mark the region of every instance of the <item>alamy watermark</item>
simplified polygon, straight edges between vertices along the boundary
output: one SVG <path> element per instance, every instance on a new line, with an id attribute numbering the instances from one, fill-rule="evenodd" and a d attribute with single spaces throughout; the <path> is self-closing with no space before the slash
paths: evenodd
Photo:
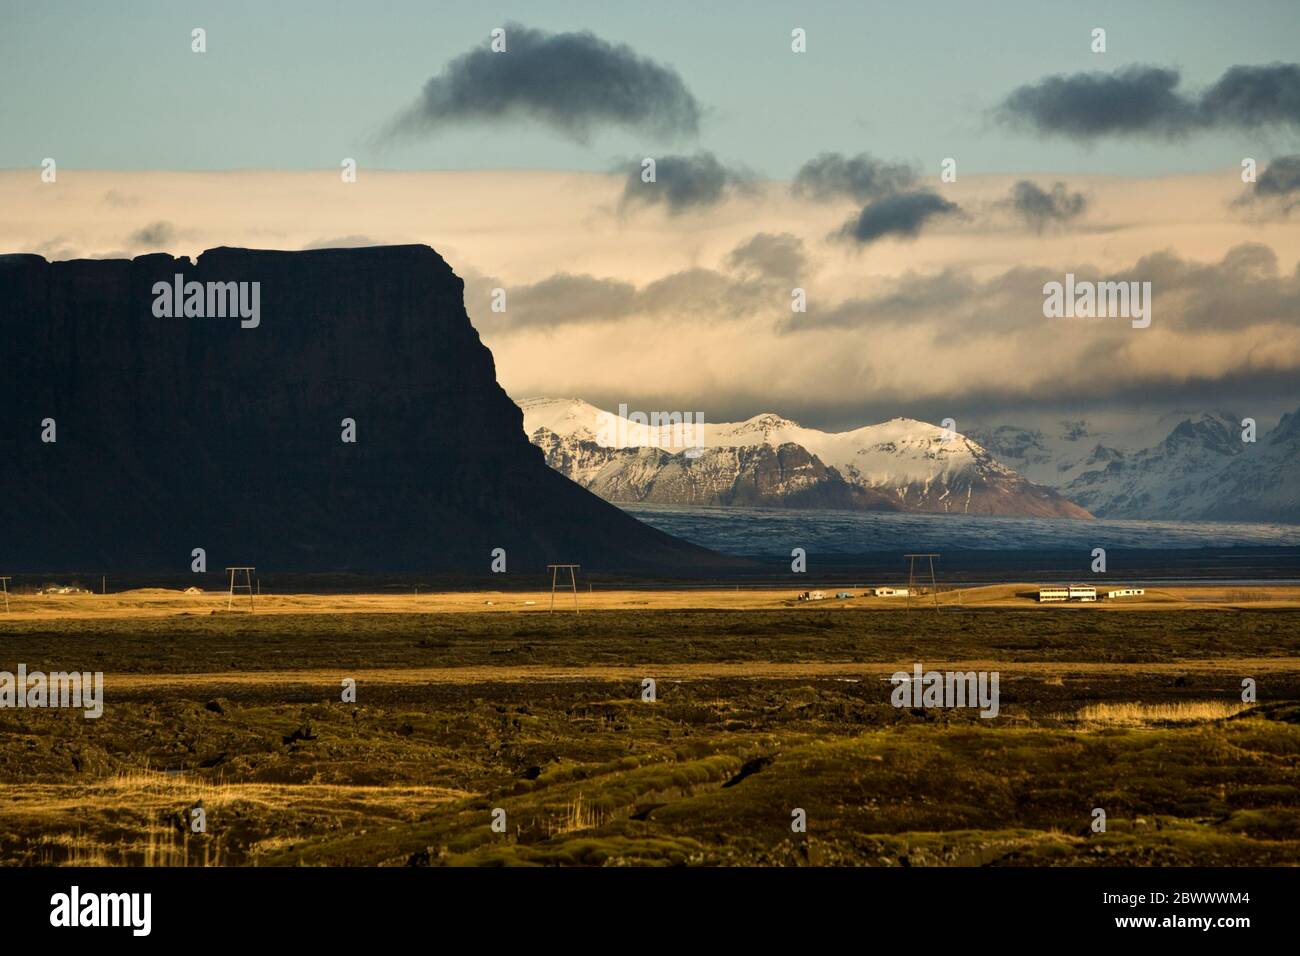
<path id="1" fill-rule="evenodd" d="M 1102 281 L 1076 280 L 1074 273 L 1066 273 L 1064 282 L 1049 282 L 1043 285 L 1043 315 L 1048 318 L 1129 318 L 1133 328 L 1145 329 L 1150 326 L 1152 317 L 1152 283 L 1148 281 Z"/>
<path id="2" fill-rule="evenodd" d="M 67 893 L 56 893 L 50 897 L 51 910 L 49 921 L 51 926 L 58 928 L 97 927 L 117 927 L 130 928 L 133 935 L 139 937 L 148 936 L 151 931 L 151 910 L 152 896 L 150 892 L 112 893 L 82 892 L 79 886 L 74 884 Z"/>
<path id="3" fill-rule="evenodd" d="M 0 708 L 79 708 L 84 709 L 84 718 L 97 719 L 103 712 L 103 672 L 52 672 L 48 674 L 38 671 L 28 672 L 26 665 L 19 663 L 17 673 L 0 670 Z"/>
<path id="4" fill-rule="evenodd" d="M 160 281 L 153 284 L 153 316 L 160 318 L 190 317 L 199 318 L 216 318 L 239 317 L 241 328 L 257 328 L 260 324 L 260 281 L 210 281 L 203 283 L 196 281 L 185 282 L 184 275 L 177 273 L 172 282 Z"/>
<path id="5" fill-rule="evenodd" d="M 956 672 L 924 671 L 921 663 L 915 663 L 913 673 L 898 671 L 891 675 L 890 682 L 895 685 L 890 702 L 897 708 L 971 708 L 980 707 L 980 718 L 990 719 L 998 716 L 1000 696 L 999 687 L 1000 673 L 981 671 Z"/>
<path id="6" fill-rule="evenodd" d="M 620 403 L 617 414 L 603 411 L 598 414 L 596 442 L 602 446 L 620 448 L 639 446 L 659 448 L 670 451 L 682 450 L 686 457 L 697 458 L 704 453 L 704 412 L 656 411 L 648 413 L 636 411 L 629 413 L 627 403 Z"/>

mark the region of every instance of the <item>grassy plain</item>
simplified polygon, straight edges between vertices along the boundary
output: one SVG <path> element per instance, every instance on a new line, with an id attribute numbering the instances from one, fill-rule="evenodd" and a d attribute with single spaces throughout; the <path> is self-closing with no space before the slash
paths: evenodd
<path id="1" fill-rule="evenodd" d="M 0 669 L 104 671 L 105 713 L 97 721 L 66 710 L 0 709 L 0 864 L 377 865 L 497 864 L 1084 865 L 1294 864 L 1300 860 L 1300 617 L 1286 588 L 1181 589 L 1141 607 L 1040 608 L 1008 585 L 982 603 L 967 595 L 934 611 L 855 601 L 794 604 L 791 592 L 629 592 L 581 594 L 583 613 L 545 614 L 544 594 L 262 596 L 255 614 L 225 612 L 226 597 L 146 591 L 117 595 L 20 596 L 0 622 Z M 894 708 L 888 677 L 917 663 L 936 670 L 998 670 L 1001 714 L 985 721 L 974 710 Z M 202 805 L 207 833 L 190 832 L 190 809 Z M 1242 705 L 1242 679 L 1256 681 L 1259 703 Z M 356 704 L 340 700 L 345 679 L 356 681 Z M 1095 807 L 1106 812 L 1106 832 L 1092 831 Z M 790 829 L 797 809 L 807 817 L 807 833 Z M 656 701 L 642 700 L 646 678 L 656 681 Z M 491 828 L 496 809 L 504 810 L 504 833 Z"/>

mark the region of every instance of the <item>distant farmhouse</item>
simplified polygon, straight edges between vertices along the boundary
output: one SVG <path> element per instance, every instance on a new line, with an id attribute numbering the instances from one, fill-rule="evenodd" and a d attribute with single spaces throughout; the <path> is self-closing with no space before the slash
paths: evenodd
<path id="1" fill-rule="evenodd" d="M 1038 599 L 1040 603 L 1076 601 L 1083 602 L 1097 602 L 1097 591 L 1095 587 L 1070 585 L 1068 586 L 1055 586 L 1039 588 Z"/>
<path id="2" fill-rule="evenodd" d="M 908 588 L 879 587 L 874 589 L 874 596 L 879 597 L 908 597 L 910 592 Z"/>
<path id="3" fill-rule="evenodd" d="M 1085 602 L 1094 602 L 1098 600 L 1098 594 L 1095 587 L 1070 585 L 1042 587 L 1038 591 L 1038 599 L 1040 603 L 1076 601 Z M 1139 588 L 1127 588 L 1107 591 L 1104 597 L 1111 599 L 1141 596 L 1145 595 L 1145 589 Z"/>

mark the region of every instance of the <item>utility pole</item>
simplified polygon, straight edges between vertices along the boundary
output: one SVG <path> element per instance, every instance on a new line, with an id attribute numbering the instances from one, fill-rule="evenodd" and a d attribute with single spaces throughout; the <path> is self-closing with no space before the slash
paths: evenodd
<path id="1" fill-rule="evenodd" d="M 911 609 L 912 593 L 914 588 L 915 574 L 915 563 L 917 559 L 926 559 L 928 563 L 935 609 L 939 609 L 937 582 L 934 569 L 934 561 L 941 556 L 937 553 L 912 553 L 903 555 L 909 562 L 908 593 L 908 600 L 907 607 Z"/>
<path id="2" fill-rule="evenodd" d="M 229 567 L 225 569 L 230 575 L 228 606 L 228 610 L 232 610 L 235 590 L 246 590 L 250 599 L 250 613 L 254 612 L 254 591 L 253 574 L 256 569 L 252 566 L 247 567 Z M 245 579 L 245 583 L 236 585 L 236 577 L 241 572 Z M 260 577 L 257 584 L 260 592 Z"/>
<path id="3" fill-rule="evenodd" d="M 552 571 L 552 583 L 550 609 L 550 613 L 554 612 L 555 593 L 557 588 L 558 570 L 565 569 L 569 571 L 575 606 L 575 614 L 579 613 L 578 598 L 578 591 L 576 583 L 576 570 L 581 566 L 574 564 L 559 564 L 546 566 Z"/>

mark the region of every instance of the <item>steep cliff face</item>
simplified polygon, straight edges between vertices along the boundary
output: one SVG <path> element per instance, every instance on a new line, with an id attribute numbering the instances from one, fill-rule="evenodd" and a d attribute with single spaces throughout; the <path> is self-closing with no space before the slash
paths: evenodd
<path id="1" fill-rule="evenodd" d="M 405 246 L 301 252 L 213 249 L 191 262 L 160 254 L 128 260 L 48 262 L 38 256 L 0 256 L 0 514 L 0 568 L 30 570 L 188 570 L 192 548 L 205 548 L 210 569 L 237 563 L 293 571 L 488 570 L 492 548 L 505 548 L 509 571 L 536 571 L 549 561 L 609 568 L 678 568 L 713 564 L 717 556 L 645 526 L 549 469 L 522 432 L 522 414 L 496 382 L 493 359 L 464 312 L 462 282 L 431 248 Z M 233 317 L 157 317 L 155 283 L 172 283 L 179 272 L 186 282 L 259 283 L 258 325 Z M 355 421 L 355 442 L 343 442 L 344 418 Z"/>

